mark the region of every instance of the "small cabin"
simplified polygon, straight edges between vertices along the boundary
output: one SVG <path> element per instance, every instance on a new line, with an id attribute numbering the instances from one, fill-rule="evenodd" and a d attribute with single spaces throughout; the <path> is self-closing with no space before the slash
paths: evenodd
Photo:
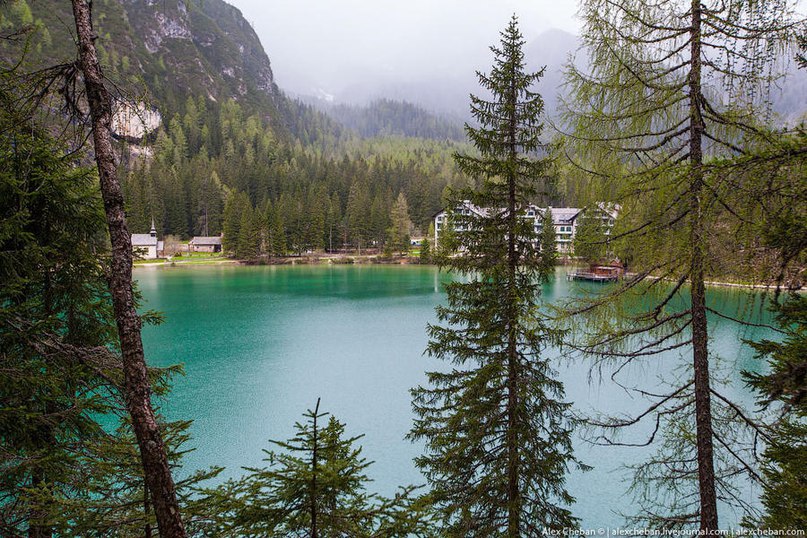
<path id="1" fill-rule="evenodd" d="M 221 236 L 196 236 L 191 239 L 188 244 L 188 248 L 189 252 L 196 252 L 217 253 L 222 251 L 222 240 Z"/>

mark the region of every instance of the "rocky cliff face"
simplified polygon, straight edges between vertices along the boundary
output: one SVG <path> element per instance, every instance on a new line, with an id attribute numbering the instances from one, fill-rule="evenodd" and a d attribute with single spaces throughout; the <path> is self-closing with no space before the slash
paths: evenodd
<path id="1" fill-rule="evenodd" d="M 277 105 L 282 96 L 275 83 L 269 59 L 253 29 L 238 9 L 220 0 L 95 0 L 93 14 L 98 37 L 99 52 L 107 77 L 124 90 L 139 110 L 150 110 L 147 125 L 133 125 L 123 136 L 136 137 L 141 129 L 151 130 L 155 119 L 180 109 L 189 96 L 205 95 L 212 101 L 220 102 L 232 98 L 268 116 L 276 115 Z M 27 25 L 36 27 L 25 63 L 29 68 L 73 61 L 76 55 L 71 33 L 72 13 L 70 3 L 62 0 L 16 0 L 10 9 L 0 8 L 0 31 Z M 11 63 L 21 51 L 8 46 L 0 46 L 0 56 Z"/>
<path id="2" fill-rule="evenodd" d="M 267 97 L 274 100 L 278 92 L 274 80 L 269 60 L 255 32 L 238 9 L 220 0 L 206 0 L 200 3 L 189 0 L 120 0 L 135 36 L 139 37 L 146 53 L 159 59 L 168 71 L 188 90 L 205 91 L 211 99 L 219 100 L 226 97 L 259 99 Z"/>

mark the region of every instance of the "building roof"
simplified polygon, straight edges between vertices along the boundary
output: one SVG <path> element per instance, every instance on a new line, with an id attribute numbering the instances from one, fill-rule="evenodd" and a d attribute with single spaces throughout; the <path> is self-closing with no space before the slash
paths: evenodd
<path id="1" fill-rule="evenodd" d="M 600 202 L 596 204 L 598 208 L 605 213 L 610 217 L 616 219 L 621 209 L 621 205 L 609 202 Z"/>
<path id="2" fill-rule="evenodd" d="M 571 225 L 585 208 L 567 207 L 549 207 L 554 225 Z M 481 208 L 474 205 L 466 200 L 457 210 L 465 208 L 480 216 L 487 216 L 492 212 L 487 208 Z M 614 219 L 619 210 L 619 206 L 611 204 L 600 203 L 596 206 Z M 540 218 L 546 210 L 546 208 L 530 205 L 528 210 L 533 210 L 535 218 Z M 441 210 L 435 216 L 446 213 L 446 210 Z"/>
<path id="3" fill-rule="evenodd" d="M 189 244 L 194 245 L 221 245 L 222 240 L 221 236 L 197 236 L 192 238 L 189 242 Z"/>
<path id="4" fill-rule="evenodd" d="M 581 209 L 577 208 L 566 207 L 560 208 L 555 208 L 550 208 L 552 216 L 553 224 L 559 225 L 560 224 L 570 224 L 579 213 L 580 213 Z"/>
<path id="5" fill-rule="evenodd" d="M 459 212 L 466 209 L 479 216 L 487 216 L 489 212 L 487 208 L 482 208 L 477 206 L 473 204 L 467 200 L 463 200 L 454 210 L 454 212 Z M 448 212 L 446 209 L 442 209 L 434 214 L 433 218 Z"/>
<path id="6" fill-rule="evenodd" d="M 132 247 L 148 247 L 152 246 L 157 247 L 158 241 L 156 237 L 149 234 L 132 234 L 131 237 Z"/>

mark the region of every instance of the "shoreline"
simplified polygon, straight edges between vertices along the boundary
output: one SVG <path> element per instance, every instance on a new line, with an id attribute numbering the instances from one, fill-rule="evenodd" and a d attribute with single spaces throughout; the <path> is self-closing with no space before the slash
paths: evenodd
<path id="1" fill-rule="evenodd" d="M 762 284 L 742 283 L 721 281 L 709 280 L 705 280 L 703 285 L 713 287 L 719 287 L 745 289 L 752 290 L 761 290 L 773 292 L 777 290 L 777 286 L 769 284 Z M 803 286 L 797 289 L 779 288 L 779 292 L 790 293 L 788 292 L 803 293 L 807 293 L 807 287 Z M 657 280 L 661 278 L 659 277 L 649 275 L 644 278 Z M 673 279 L 663 279 L 671 282 L 675 282 Z M 686 283 L 690 283 L 688 279 Z"/>
<path id="2" fill-rule="evenodd" d="M 170 267 L 187 266 L 233 265 L 246 266 L 271 266 L 294 265 L 432 265 L 420 263 L 419 257 L 406 257 L 388 258 L 375 254 L 368 255 L 339 255 L 327 256 L 311 255 L 268 258 L 262 258 L 254 260 L 234 259 L 218 257 L 208 259 L 202 258 L 173 258 L 148 261 L 139 261 L 134 263 L 133 267 L 145 267 L 166 266 Z"/>
<path id="3" fill-rule="evenodd" d="M 244 260 L 221 258 L 217 258 L 209 260 L 170 260 L 135 263 L 132 268 L 145 267 L 175 267 L 214 266 L 242 266 L 246 267 L 267 266 L 325 265 L 371 265 L 424 266 L 437 267 L 431 263 L 421 263 L 417 257 L 388 259 L 373 255 L 352 255 L 348 256 L 310 256 L 273 258 L 261 260 Z M 703 283 L 711 287 L 718 287 L 768 291 L 772 292 L 776 290 L 776 285 L 743 283 L 713 280 L 708 280 Z M 807 293 L 807 288 L 802 287 L 796 290 L 781 289 L 782 292 L 794 291 L 798 293 Z M 567 267 L 574 266 L 574 263 L 561 263 L 554 267 Z"/>

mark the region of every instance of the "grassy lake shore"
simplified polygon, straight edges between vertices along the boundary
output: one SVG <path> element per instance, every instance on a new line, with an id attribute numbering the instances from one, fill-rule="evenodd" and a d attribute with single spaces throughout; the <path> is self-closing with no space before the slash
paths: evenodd
<path id="1" fill-rule="evenodd" d="M 253 260 L 242 260 L 202 253 L 193 253 L 170 258 L 151 260 L 136 260 L 133 267 L 184 267 L 222 265 L 249 266 L 270 265 L 433 265 L 422 263 L 417 255 L 390 258 L 377 254 L 312 254 L 297 256 L 276 257 Z M 706 280 L 705 285 L 712 287 L 722 287 L 776 291 L 776 286 L 772 284 L 723 280 Z M 558 266 L 584 266 L 574 260 L 561 260 Z M 807 288 L 803 287 L 797 290 L 801 293 L 807 292 Z"/>

